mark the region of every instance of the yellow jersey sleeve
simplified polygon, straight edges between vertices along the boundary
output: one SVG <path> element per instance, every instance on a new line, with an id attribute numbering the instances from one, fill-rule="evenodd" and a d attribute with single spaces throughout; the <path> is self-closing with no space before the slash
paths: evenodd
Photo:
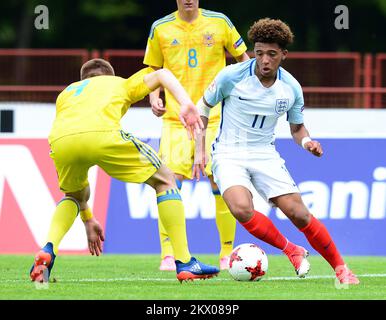
<path id="1" fill-rule="evenodd" d="M 247 49 L 245 43 L 240 35 L 234 26 L 229 28 L 228 24 L 226 27 L 227 41 L 225 45 L 226 48 L 229 53 L 234 57 L 236 57 L 242 55 Z"/>
<path id="2" fill-rule="evenodd" d="M 146 65 L 158 67 L 162 67 L 164 62 L 163 55 L 160 46 L 158 38 L 157 31 L 152 29 L 148 39 L 145 54 L 143 63 Z"/>
<path id="3" fill-rule="evenodd" d="M 127 98 L 127 103 L 130 105 L 141 100 L 151 92 L 150 88 L 148 87 L 144 81 L 144 76 L 155 71 L 152 68 L 148 67 L 142 69 L 134 74 L 132 76 L 125 80 L 124 86 L 127 91 L 126 100 Z"/>

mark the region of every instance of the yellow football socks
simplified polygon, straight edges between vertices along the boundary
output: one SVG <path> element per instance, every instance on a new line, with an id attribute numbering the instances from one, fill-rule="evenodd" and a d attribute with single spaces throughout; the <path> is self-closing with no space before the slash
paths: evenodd
<path id="1" fill-rule="evenodd" d="M 47 242 L 53 243 L 54 253 L 57 255 L 58 247 L 65 234 L 66 234 L 73 224 L 79 212 L 79 206 L 75 199 L 67 197 L 64 197 L 58 204 L 52 219 L 48 235 Z"/>
<path id="2" fill-rule="evenodd" d="M 215 201 L 216 205 L 216 223 L 219 234 L 220 241 L 221 245 L 220 258 L 231 254 L 233 247 L 235 235 L 236 227 L 236 220 L 231 213 L 221 195 L 214 192 Z"/>
<path id="3" fill-rule="evenodd" d="M 174 258 L 173 248 L 169 237 L 160 219 L 158 219 L 158 225 L 160 241 L 161 253 L 161 259 L 165 258 L 167 256 L 173 256 Z M 176 183 L 179 190 L 180 191 L 182 186 L 182 182 L 180 180 L 176 179 Z"/>
<path id="4" fill-rule="evenodd" d="M 164 228 L 167 235 L 169 236 L 175 259 L 183 262 L 184 263 L 189 262 L 191 257 L 188 247 L 184 210 L 183 204 L 178 189 L 171 189 L 161 193 L 157 194 L 157 199 L 159 218 Z"/>
<path id="5" fill-rule="evenodd" d="M 158 225 L 160 241 L 161 251 L 161 257 L 162 259 L 166 257 L 167 256 L 174 256 L 173 249 L 170 239 L 162 223 L 161 219 L 158 219 Z"/>

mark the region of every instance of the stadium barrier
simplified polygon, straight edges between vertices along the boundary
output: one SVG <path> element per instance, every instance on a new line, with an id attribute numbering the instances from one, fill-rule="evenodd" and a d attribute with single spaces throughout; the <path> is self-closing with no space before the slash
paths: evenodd
<path id="1" fill-rule="evenodd" d="M 79 71 L 82 64 L 90 59 L 91 55 L 89 51 L 85 49 L 0 49 L 0 101 L 55 102 L 57 94 L 69 84 L 79 79 Z"/>
<path id="2" fill-rule="evenodd" d="M 376 55 L 375 62 L 375 86 L 378 87 L 386 87 L 386 53 L 380 53 Z M 379 92 L 381 93 L 375 95 L 375 104 L 374 102 L 375 107 L 376 107 L 380 108 L 384 106 L 383 104 L 386 99 L 386 92 Z"/>
<path id="3" fill-rule="evenodd" d="M 312 136 L 322 142 L 325 152 L 322 158 L 315 158 L 295 144 L 290 137 L 288 123 L 281 118 L 276 133 L 277 149 L 286 161 L 286 165 L 300 189 L 305 203 L 316 217 L 323 221 L 334 238 L 342 254 L 349 255 L 386 255 L 386 232 L 386 126 L 386 110 L 372 109 L 333 110 L 329 109 L 305 109 L 305 120 Z M 63 196 L 58 190 L 56 173 L 49 155 L 49 146 L 46 138 L 55 114 L 53 105 L 41 104 L 28 105 L 24 104 L 15 105 L 15 133 L 0 136 L 0 253 L 34 253 L 44 242 L 55 205 Z M 110 178 L 102 171 L 93 167 L 89 173 L 91 192 L 90 204 L 96 216 L 105 228 L 106 237 L 104 253 L 160 253 L 157 223 L 157 208 L 154 191 L 145 185 L 127 184 Z M 201 182 L 185 181 L 182 188 L 190 250 L 197 253 L 218 253 L 219 241 L 215 221 L 214 201 L 208 180 L 204 178 Z M 122 120 L 122 127 L 158 150 L 162 120 L 153 116 L 149 108 L 132 108 Z M 254 197 L 255 208 L 270 217 L 281 231 L 291 240 L 305 246 L 314 253 L 303 236 L 278 209 L 271 209 L 255 192 Z M 78 218 L 74 226 L 64 239 L 60 248 L 64 252 L 87 253 L 87 243 L 82 222 Z M 256 242 L 270 254 L 279 254 L 278 250 L 256 240 L 238 224 L 235 243 Z"/>
<path id="4" fill-rule="evenodd" d="M 386 54 L 381 53 L 374 56 L 370 54 L 322 52 L 290 52 L 282 66 L 287 69 L 298 79 L 304 90 L 306 107 L 317 108 L 386 108 L 386 80 L 384 76 L 386 67 Z M 144 66 L 143 61 L 144 50 L 105 50 L 101 52 L 97 50 L 73 49 L 60 50 L 56 49 L 0 49 L 0 101 L 54 102 L 57 95 L 66 85 L 79 79 L 79 69 L 84 62 L 91 58 L 102 57 L 113 63 L 117 76 L 128 77 Z M 137 107 L 148 107 L 147 98 L 134 105 Z M 227 55 L 227 63 L 234 63 L 234 59 Z M 251 57 L 254 53 L 248 52 Z"/>

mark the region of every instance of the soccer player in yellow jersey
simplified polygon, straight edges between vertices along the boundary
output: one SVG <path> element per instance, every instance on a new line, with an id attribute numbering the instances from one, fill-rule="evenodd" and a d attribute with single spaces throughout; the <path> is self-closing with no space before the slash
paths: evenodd
<path id="1" fill-rule="evenodd" d="M 177 0 L 178 10 L 154 22 L 150 31 L 143 63 L 155 69 L 163 67 L 169 68 L 187 91 L 193 102 L 197 103 L 218 72 L 226 66 L 226 50 L 239 62 L 248 60 L 245 43 L 229 19 L 223 14 L 199 8 L 199 0 Z M 150 94 L 150 102 L 153 113 L 157 116 L 163 116 L 163 126 L 159 153 L 161 158 L 175 174 L 179 189 L 184 179 L 192 179 L 192 170 L 194 150 L 194 142 L 187 139 L 184 129 L 178 120 L 179 104 L 166 88 L 165 93 L 166 103 L 165 107 L 159 96 L 159 89 Z M 220 269 L 227 269 L 230 254 L 233 248 L 236 226 L 236 222 L 221 196 L 217 186 L 213 180 L 211 170 L 211 161 L 205 169 L 210 181 L 216 204 L 216 223 L 219 234 L 221 246 L 220 257 Z M 170 243 L 170 238 L 160 220 L 159 227 L 161 250 L 161 261 L 160 270 L 175 270 L 172 247 Z M 208 142 L 207 146 L 208 153 L 215 138 L 220 121 L 220 106 L 216 106 L 211 114 L 207 131 Z"/>
<path id="2" fill-rule="evenodd" d="M 103 169 L 110 176 L 125 182 L 146 183 L 156 190 L 159 215 L 170 237 L 175 255 L 178 281 L 212 277 L 219 272 L 218 268 L 203 264 L 190 255 L 187 242 L 183 204 L 172 173 L 161 161 L 153 149 L 130 134 L 121 131 L 120 120 L 132 104 L 142 99 L 152 91 L 161 85 L 168 89 L 181 106 L 180 119 L 189 132 L 199 133 L 202 124 L 196 108 L 181 85 L 171 72 L 166 69 L 155 71 L 150 68 L 144 68 L 127 79 L 115 76 L 113 67 L 106 61 L 101 59 L 93 59 L 83 65 L 81 71 L 81 81 L 71 84 L 59 94 L 56 103 L 56 117 L 49 136 L 51 155 L 57 171 L 60 188 L 66 195 L 58 204 L 52 220 L 46 245 L 36 254 L 34 263 L 30 271 L 31 280 L 41 282 L 48 281 L 61 240 L 68 231 L 79 213 L 85 225 L 90 253 L 98 256 L 102 251 L 103 231 L 87 204 L 90 194 L 88 175 L 89 168 L 96 165 Z"/>

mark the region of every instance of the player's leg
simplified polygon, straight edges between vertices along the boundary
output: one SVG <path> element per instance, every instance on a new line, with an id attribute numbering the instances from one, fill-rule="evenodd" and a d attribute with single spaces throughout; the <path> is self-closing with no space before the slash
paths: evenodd
<path id="1" fill-rule="evenodd" d="M 229 269 L 229 263 L 230 255 L 233 249 L 234 242 L 236 229 L 236 220 L 229 209 L 222 196 L 219 190 L 217 184 L 213 180 L 213 175 L 208 176 L 211 186 L 213 194 L 215 199 L 216 209 L 216 224 L 219 235 L 221 249 L 220 250 L 219 258 L 220 270 L 224 270 Z"/>
<path id="2" fill-rule="evenodd" d="M 247 231 L 257 238 L 277 248 L 287 255 L 289 259 L 294 266 L 299 277 L 304 277 L 309 269 L 309 264 L 306 258 L 308 254 L 303 248 L 299 257 L 298 253 L 297 246 L 284 237 L 284 236 L 276 227 L 268 217 L 261 213 L 255 210 L 253 206 L 252 195 L 250 191 L 252 180 L 257 177 L 251 174 L 251 168 L 246 168 L 248 162 L 229 160 L 218 160 L 214 162 L 213 171 L 215 175 L 216 181 L 223 193 L 223 197 L 233 215 L 243 226 Z"/>
<path id="3" fill-rule="evenodd" d="M 304 204 L 299 193 L 292 193 L 279 196 L 275 198 L 271 199 L 302 233 L 303 232 L 309 242 L 314 249 L 322 255 L 335 271 L 338 279 L 341 283 L 350 284 L 358 284 L 359 280 L 352 273 L 347 267 L 332 238 L 324 224 L 312 215 Z"/>
<path id="4" fill-rule="evenodd" d="M 159 236 L 161 251 L 161 262 L 159 268 L 159 270 L 164 271 L 174 271 L 175 269 L 174 257 L 173 248 L 171 244 L 170 238 L 167 233 L 165 228 L 162 223 L 162 222 L 159 218 L 158 221 L 158 228 Z"/>
<path id="5" fill-rule="evenodd" d="M 176 270 L 174 254 L 169 235 L 168 234 L 160 219 L 158 219 L 158 225 L 160 241 L 161 251 L 161 262 L 159 268 L 162 271 L 174 271 Z M 176 186 L 180 192 L 182 186 L 182 182 L 184 179 L 183 175 L 175 174 L 176 182 Z"/>
<path id="6" fill-rule="evenodd" d="M 215 200 L 216 210 L 216 224 L 220 241 L 220 252 L 219 256 L 220 260 L 219 262 L 221 270 L 229 269 L 229 260 L 233 247 L 235 238 L 236 226 L 236 220 L 233 216 L 223 198 L 216 183 L 214 181 L 212 170 L 212 157 L 209 156 L 207 165 L 205 169 L 205 172 L 209 179 Z M 218 124 L 217 125 L 208 127 L 206 131 L 206 154 L 210 156 L 212 149 L 212 145 L 217 136 Z"/>
<path id="7" fill-rule="evenodd" d="M 179 191 L 173 178 L 173 173 L 166 166 L 162 165 L 160 167 L 145 183 L 149 185 L 155 189 L 157 196 L 157 202 L 159 214 L 159 220 L 166 235 L 170 238 L 170 242 L 175 259 L 185 262 L 189 261 L 191 256 L 189 251 L 185 232 L 186 228 L 183 205 Z"/>
<path id="8" fill-rule="evenodd" d="M 81 190 L 76 192 L 67 192 L 62 200 L 58 204 L 52 219 L 48 235 L 47 242 L 48 244 L 52 244 L 54 254 L 57 254 L 60 243 L 73 224 L 78 214 L 80 214 L 81 218 L 84 223 L 88 241 L 89 250 L 91 254 L 99 256 L 102 251 L 102 246 L 101 241 L 104 241 L 103 231 L 99 224 L 93 216 L 87 202 L 90 196 L 90 188 L 88 186 Z"/>
<path id="9" fill-rule="evenodd" d="M 284 250 L 288 244 L 288 241 L 274 225 L 270 219 L 263 214 L 255 210 L 253 206 L 252 195 L 249 189 L 241 185 L 236 185 L 225 190 L 223 197 L 235 218 L 241 223 L 246 230 L 257 238 L 281 250 Z"/>
<path id="10" fill-rule="evenodd" d="M 85 151 L 85 146 L 90 145 L 87 141 L 82 145 L 82 141 L 85 137 L 70 136 L 60 139 L 51 146 L 52 151 L 50 155 L 53 158 L 58 175 L 60 188 L 65 194 L 64 198 L 58 203 L 51 221 L 46 244 L 36 255 L 34 263 L 30 271 L 30 276 L 32 280 L 41 282 L 48 281 L 58 250 L 60 243 L 73 224 L 79 212 L 83 213 L 88 212 L 88 220 L 84 221 L 89 242 L 90 252 L 96 252 L 100 247 L 100 240 L 103 239 L 103 234 L 98 222 L 90 216 L 90 212 L 87 208 L 87 201 L 90 195 L 87 178 L 88 169 L 91 165 L 86 161 L 82 160 L 81 152 L 78 150 L 83 150 L 89 158 L 90 152 Z M 79 190 L 73 192 L 70 190 Z"/>
<path id="11" fill-rule="evenodd" d="M 102 241 L 104 241 L 103 231 L 98 221 L 94 217 L 90 216 L 91 212 L 88 207 L 87 203 L 90 193 L 89 186 L 80 191 L 71 193 L 66 193 L 63 199 L 58 203 L 50 224 L 46 245 L 36 254 L 34 264 L 31 269 L 30 274 L 33 281 L 43 282 L 48 281 L 56 256 L 58 252 L 58 248 L 63 238 L 71 228 L 77 216 L 80 212 L 87 213 L 87 216 L 82 217 L 85 226 L 90 254 L 99 256 L 102 251 Z M 47 267 L 48 273 L 43 273 Z"/>
<path id="12" fill-rule="evenodd" d="M 187 178 L 190 178 L 191 173 L 193 149 L 192 141 L 189 140 L 187 136 L 186 129 L 180 125 L 176 126 L 171 124 L 165 123 L 163 125 L 160 143 L 159 154 L 164 164 L 174 172 L 178 189 L 181 190 L 182 181 Z M 159 269 L 165 271 L 175 271 L 174 254 L 169 235 L 167 233 L 163 225 L 161 220 L 158 220 L 158 226 L 161 251 L 161 260 Z"/>
<path id="13" fill-rule="evenodd" d="M 332 240 L 326 229 L 318 220 L 313 218 L 301 199 L 299 190 L 285 166 L 284 161 L 277 153 L 272 153 L 272 158 L 260 161 L 256 169 L 251 170 L 252 174 L 252 180 L 261 195 L 283 211 L 283 212 L 306 236 L 310 243 L 334 268 L 343 264 L 343 261 Z M 308 262 L 305 259 L 308 253 L 305 249 L 299 246 L 290 247 L 284 251 L 297 270 L 297 265 L 300 265 L 300 271 L 307 269 Z"/>
<path id="14" fill-rule="evenodd" d="M 76 199 L 68 196 L 65 196 L 57 205 L 56 209 L 52 218 L 49 230 L 46 244 L 41 249 L 35 256 L 33 264 L 30 271 L 30 277 L 32 281 L 43 282 L 47 282 L 54 264 L 60 242 L 73 224 L 79 212 L 79 204 Z"/>
<path id="15" fill-rule="evenodd" d="M 190 255 L 188 247 L 183 203 L 177 187 L 176 186 L 173 173 L 166 166 L 162 165 L 146 182 L 156 190 L 157 196 L 157 201 L 159 213 L 159 217 L 166 231 L 170 238 L 176 260 L 175 261 L 178 280 L 182 281 L 213 277 L 218 274 L 219 270 L 215 267 L 203 264 Z"/>
<path id="16" fill-rule="evenodd" d="M 291 242 L 281 233 L 267 216 L 253 209 L 253 203 L 251 194 L 249 190 L 242 186 L 235 186 L 226 190 L 223 196 L 231 211 L 246 230 L 260 240 L 265 242 L 277 248 L 286 254 L 290 261 L 294 265 L 296 273 L 300 277 L 304 277 L 308 272 L 310 268 L 309 264 L 306 258 L 308 256 L 308 252 L 303 248 Z"/>
<path id="17" fill-rule="evenodd" d="M 101 241 L 103 241 L 103 231 L 98 222 L 94 217 L 87 203 L 90 197 L 90 191 L 88 179 L 88 174 L 89 168 L 95 165 L 98 160 L 101 148 L 105 146 L 103 144 L 104 132 L 90 132 L 64 137 L 54 142 L 51 146 L 52 151 L 50 155 L 54 161 L 58 176 L 60 189 L 65 193 L 65 204 L 69 201 L 68 199 L 72 200 L 72 203 L 76 202 L 80 216 L 84 224 L 89 246 L 89 250 L 92 255 L 99 255 L 101 252 Z M 49 233 L 62 239 L 65 235 L 55 231 Z M 68 229 L 64 230 L 66 234 L 75 219 L 71 214 L 72 223 L 67 225 Z M 54 241 L 54 250 L 56 254 L 59 244 Z"/>
<path id="18" fill-rule="evenodd" d="M 125 182 L 146 183 L 155 189 L 157 196 L 157 204 L 159 213 L 159 217 L 167 233 L 170 238 L 176 260 L 177 277 L 180 281 L 184 280 L 202 278 L 211 278 L 220 271 L 215 267 L 209 266 L 203 264 L 190 255 L 187 240 L 185 221 L 184 209 L 180 194 L 175 181 L 172 171 L 162 164 L 160 159 L 153 149 L 130 134 L 112 132 L 111 142 L 106 150 L 103 158 L 98 164 L 111 176 Z"/>
<path id="19" fill-rule="evenodd" d="M 76 192 L 66 193 L 66 196 L 72 197 L 78 201 L 80 210 L 79 214 L 84 224 L 87 237 L 88 243 L 89 252 L 93 255 L 99 256 L 102 252 L 102 241 L 104 241 L 104 233 L 102 228 L 98 221 L 94 217 L 92 213 L 91 209 L 88 204 L 88 201 L 90 197 L 90 189 L 88 185 L 87 187 L 80 191 Z"/>

